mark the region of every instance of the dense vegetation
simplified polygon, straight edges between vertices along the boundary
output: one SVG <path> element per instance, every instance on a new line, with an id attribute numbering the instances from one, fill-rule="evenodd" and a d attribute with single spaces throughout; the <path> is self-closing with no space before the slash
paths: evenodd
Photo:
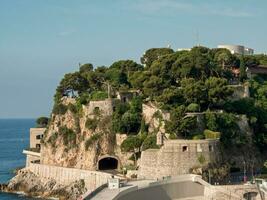
<path id="1" fill-rule="evenodd" d="M 125 133 L 129 136 L 122 146 L 122 150 L 133 152 L 136 160 L 136 153 L 142 149 L 157 148 L 155 134 L 148 133 L 147 125 L 142 118 L 142 102 L 147 101 L 152 102 L 160 108 L 170 113 L 170 118 L 165 127 L 171 138 L 201 139 L 206 138 L 219 138 L 224 146 L 240 146 L 246 144 L 248 140 L 247 135 L 241 131 L 237 123 L 239 119 L 239 114 L 245 114 L 249 120 L 249 124 L 253 129 L 253 141 L 262 152 L 267 146 L 267 77 L 257 76 L 250 80 L 245 73 L 247 67 L 267 64 L 267 56 L 263 55 L 248 56 L 234 55 L 225 49 L 210 49 L 203 47 L 195 47 L 190 51 L 180 51 L 176 52 L 168 48 L 155 48 L 147 50 L 141 59 L 141 65 L 131 60 L 121 60 L 114 63 L 109 67 L 103 66 L 93 68 L 93 64 L 85 64 L 79 67 L 79 71 L 66 74 L 57 88 L 55 96 L 54 114 L 64 115 L 68 109 L 79 115 L 82 107 L 92 100 L 101 100 L 115 96 L 115 91 L 138 91 L 139 96 L 126 103 L 118 103 L 113 113 L 111 121 L 111 133 Z M 249 84 L 251 97 L 238 100 L 230 100 L 234 90 L 231 84 L 236 81 L 243 84 Z M 63 129 L 57 133 L 65 136 L 64 143 L 75 146 L 75 135 L 71 130 Z M 186 116 L 188 112 L 200 112 L 204 114 L 204 129 L 200 132 L 196 116 Z M 76 106 L 64 106 L 61 101 L 63 96 L 70 96 L 76 98 Z M 86 120 L 86 127 L 94 131 L 97 127 L 97 118 Z M 100 135 L 95 135 L 87 141 L 86 148 L 99 139 Z M 233 72 L 233 68 L 240 70 L 239 78 Z M 154 117 L 163 120 L 158 112 Z"/>

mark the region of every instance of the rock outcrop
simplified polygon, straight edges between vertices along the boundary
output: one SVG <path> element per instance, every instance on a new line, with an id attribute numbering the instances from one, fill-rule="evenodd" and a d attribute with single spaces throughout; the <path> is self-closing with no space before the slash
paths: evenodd
<path id="1" fill-rule="evenodd" d="M 83 180 L 80 180 L 72 183 L 68 185 L 63 185 L 59 184 L 53 179 L 49 179 L 41 178 L 33 173 L 26 169 L 21 169 L 15 177 L 10 180 L 8 184 L 4 184 L 0 186 L 0 191 L 14 193 L 23 192 L 28 196 L 36 196 L 45 198 L 49 197 L 53 197 L 58 198 L 62 200 L 72 200 L 76 199 L 87 191 Z"/>

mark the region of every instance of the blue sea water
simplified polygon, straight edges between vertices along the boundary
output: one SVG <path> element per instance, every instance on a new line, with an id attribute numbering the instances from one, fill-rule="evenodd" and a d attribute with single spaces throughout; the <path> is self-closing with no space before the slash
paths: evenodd
<path id="1" fill-rule="evenodd" d="M 6 183 L 9 179 L 13 177 L 14 175 L 12 171 L 17 168 L 25 166 L 25 157 L 22 153 L 22 149 L 29 147 L 29 129 L 35 125 L 35 119 L 0 119 L 0 183 Z M 19 195 L 0 193 L 0 200 L 32 200 L 32 199 Z"/>

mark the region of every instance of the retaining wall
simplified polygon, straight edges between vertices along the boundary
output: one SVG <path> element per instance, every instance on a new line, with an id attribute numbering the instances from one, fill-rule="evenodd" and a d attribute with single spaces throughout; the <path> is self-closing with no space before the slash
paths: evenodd
<path id="1" fill-rule="evenodd" d="M 99 187 L 100 186 L 107 183 L 108 179 L 112 176 L 110 174 L 96 171 L 81 170 L 79 169 L 69 168 L 54 166 L 31 163 L 30 163 L 27 169 L 42 178 L 49 179 L 55 179 L 59 184 L 66 185 L 70 184 L 75 181 L 82 179 L 84 180 L 87 190 L 92 191 Z"/>

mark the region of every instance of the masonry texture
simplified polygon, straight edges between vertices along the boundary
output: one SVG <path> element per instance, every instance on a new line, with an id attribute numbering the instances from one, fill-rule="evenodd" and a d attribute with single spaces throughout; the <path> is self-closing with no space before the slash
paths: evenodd
<path id="1" fill-rule="evenodd" d="M 139 172 L 139 177 L 144 178 L 159 178 L 165 176 L 170 176 L 190 173 L 190 169 L 193 167 L 199 167 L 208 163 L 212 163 L 217 161 L 220 157 L 219 148 L 219 140 L 166 140 L 164 144 L 161 149 L 149 149 L 142 152 L 141 157 Z"/>
<path id="2" fill-rule="evenodd" d="M 80 180 L 84 180 L 87 190 L 92 191 L 96 189 L 98 187 L 102 185 L 107 183 L 108 179 L 112 176 L 110 174 L 101 172 L 94 171 L 82 170 L 78 169 L 61 167 L 44 165 L 31 163 L 30 164 L 27 168 L 30 171 L 35 174 L 39 177 L 45 179 L 52 179 L 56 180 L 57 183 L 64 185 L 68 185 L 76 181 Z"/>

